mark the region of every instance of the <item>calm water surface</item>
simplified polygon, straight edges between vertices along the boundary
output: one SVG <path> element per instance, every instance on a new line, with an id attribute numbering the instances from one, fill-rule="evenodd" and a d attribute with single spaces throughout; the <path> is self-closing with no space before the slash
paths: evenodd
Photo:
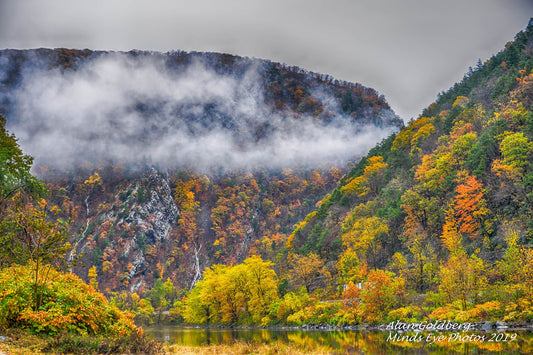
<path id="1" fill-rule="evenodd" d="M 174 344 L 190 346 L 200 346 L 220 344 L 233 344 L 237 342 L 272 343 L 278 342 L 291 344 L 306 349 L 318 349 L 332 353 L 401 354 L 533 354 L 533 333 L 524 331 L 447 333 L 426 332 L 416 333 L 394 333 L 375 331 L 323 331 L 271 329 L 229 329 L 199 328 L 176 326 L 153 326 L 145 328 L 145 332 L 159 340 Z"/>

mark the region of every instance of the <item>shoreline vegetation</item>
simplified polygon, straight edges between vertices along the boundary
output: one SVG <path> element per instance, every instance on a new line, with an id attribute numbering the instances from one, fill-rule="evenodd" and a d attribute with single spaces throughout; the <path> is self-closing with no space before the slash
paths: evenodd
<path id="1" fill-rule="evenodd" d="M 221 344 L 202 346 L 191 346 L 172 344 L 165 344 L 156 352 L 151 351 L 135 352 L 125 352 L 122 354 L 158 354 L 165 355 L 178 354 L 182 355 L 197 354 L 229 355 L 250 354 L 262 355 L 264 354 L 295 355 L 312 354 L 310 355 L 328 354 L 332 354 L 331 350 L 326 348 L 310 349 L 302 349 L 301 345 L 291 345 L 279 342 L 268 344 L 259 344 L 247 342 L 238 342 L 231 345 Z M 35 345 L 21 344 L 10 344 L 0 341 L 0 355 L 37 355 L 46 354 L 35 348 Z M 87 352 L 74 352 L 71 354 L 84 354 Z M 118 354 L 116 353 L 101 352 L 105 354 Z M 60 354 L 69 354 L 69 352 L 64 353 Z"/>

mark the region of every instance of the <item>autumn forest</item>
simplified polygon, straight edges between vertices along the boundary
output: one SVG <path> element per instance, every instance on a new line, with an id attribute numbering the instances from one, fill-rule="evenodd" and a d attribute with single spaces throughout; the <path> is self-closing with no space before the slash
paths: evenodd
<path id="1" fill-rule="evenodd" d="M 500 52 L 470 69 L 461 81 L 443 93 L 415 119 L 403 124 L 376 90 L 281 64 L 226 55 L 177 52 L 168 56 L 130 51 L 125 58 L 133 67 L 154 55 L 171 72 L 203 60 L 204 71 L 220 80 L 227 75 L 246 81 L 252 69 L 262 93 L 259 112 L 270 112 L 267 120 L 257 121 L 240 112 L 234 118 L 217 98 L 202 101 L 201 116 L 188 100 L 173 104 L 166 99 L 149 103 L 139 99 L 126 110 L 153 120 L 153 126 L 130 132 L 128 138 L 149 152 L 154 139 L 166 144 L 166 135 L 186 126 L 187 136 L 202 139 L 219 130 L 247 159 L 292 131 L 314 134 L 315 129 L 332 132 L 348 131 L 361 138 L 368 127 L 383 134 L 365 152 L 354 147 L 352 157 L 338 162 L 325 157 L 314 165 L 297 154 L 302 164 L 270 165 L 274 155 L 263 155 L 249 167 L 231 161 L 228 169 L 212 164 L 196 168 L 194 162 L 204 159 L 180 147 L 192 157 L 177 165 L 167 164 L 167 155 L 145 155 L 134 161 L 117 156 L 91 155 L 89 144 L 75 165 L 62 166 L 25 153 L 11 129 L 27 122 L 12 95 L 1 96 L 0 199 L 0 329 L 18 329 L 35 334 L 105 338 L 98 351 L 155 351 L 158 345 L 144 338 L 140 327 L 156 324 L 188 324 L 212 326 L 297 326 L 323 324 L 342 326 L 427 321 L 532 323 L 533 315 L 533 21 Z M 18 90 L 35 58 L 61 76 L 79 71 L 106 53 L 60 49 L 33 52 L 1 51 L 11 63 L 2 83 L 5 92 Z M 167 126 L 167 112 L 185 119 Z M 86 142 L 95 143 L 96 135 L 86 131 Z"/>

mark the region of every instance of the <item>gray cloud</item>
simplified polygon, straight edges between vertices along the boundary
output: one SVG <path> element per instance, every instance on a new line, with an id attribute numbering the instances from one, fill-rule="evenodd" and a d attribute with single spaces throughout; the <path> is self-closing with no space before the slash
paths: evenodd
<path id="1" fill-rule="evenodd" d="M 274 60 L 301 67 L 372 87 L 384 94 L 396 112 L 406 119 L 419 114 L 421 110 L 435 99 L 437 93 L 446 89 L 461 78 L 470 65 L 474 66 L 478 58 L 485 60 L 500 49 L 520 30 L 524 28 L 533 12 L 533 2 L 529 0 L 451 0 L 447 1 L 427 0 L 356 1 L 350 0 L 327 1 L 323 0 L 262 1 L 256 0 L 208 0 L 194 1 L 176 0 L 140 1 L 101 0 L 89 1 L 61 0 L 21 0 L 17 1 L 0 1 L 0 46 L 7 48 L 61 47 L 128 50 L 133 48 L 166 51 L 175 49 L 225 52 Z"/>
<path id="2" fill-rule="evenodd" d="M 285 113 L 274 113 L 264 102 L 264 95 L 257 62 L 242 75 L 219 74 L 198 59 L 182 70 L 169 70 L 160 56 L 143 56 L 135 58 L 121 53 L 103 55 L 84 64 L 76 71 L 37 69 L 33 66 L 26 67 L 21 84 L 11 95 L 15 109 L 8 128 L 16 134 L 24 151 L 35 157 L 37 163 L 61 168 L 74 166 L 84 160 L 115 161 L 135 163 L 143 160 L 164 167 L 189 166 L 198 170 L 276 168 L 300 166 L 311 167 L 347 161 L 363 154 L 377 142 L 392 133 L 393 128 L 378 129 L 374 126 L 361 126 L 347 117 L 335 117 L 327 124 L 315 118 Z M 330 110 L 339 111 L 337 101 L 326 92 L 317 91 L 312 94 Z M 257 135 L 257 129 L 263 129 L 264 134 Z"/>

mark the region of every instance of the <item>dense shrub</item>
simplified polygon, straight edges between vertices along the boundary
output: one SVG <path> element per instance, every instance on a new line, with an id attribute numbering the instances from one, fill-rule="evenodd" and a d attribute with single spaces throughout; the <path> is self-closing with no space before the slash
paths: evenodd
<path id="1" fill-rule="evenodd" d="M 33 309 L 34 283 L 31 266 L 13 266 L 0 270 L 0 327 L 7 328 L 22 328 L 34 333 L 56 334 L 60 332 L 65 332 L 82 335 L 101 335 L 107 337 L 117 337 L 131 334 L 136 328 L 132 319 L 133 315 L 121 311 L 115 306 L 109 303 L 106 298 L 92 287 L 86 284 L 74 274 L 60 272 L 50 267 L 47 282 L 39 285 L 43 297 L 40 309 Z"/>

